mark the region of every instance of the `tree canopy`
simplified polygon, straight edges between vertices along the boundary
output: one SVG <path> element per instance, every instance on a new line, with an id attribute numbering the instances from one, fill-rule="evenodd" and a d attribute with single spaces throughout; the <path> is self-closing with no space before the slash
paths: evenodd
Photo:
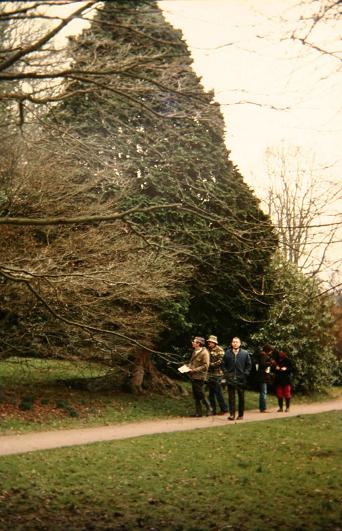
<path id="1" fill-rule="evenodd" d="M 333 299 L 328 295 L 323 296 L 314 277 L 305 276 L 294 264 L 289 262 L 280 254 L 275 256 L 269 267 L 269 276 L 272 282 L 272 289 L 268 289 L 271 296 L 270 312 L 268 318 L 264 324 L 252 338 L 256 345 L 260 345 L 271 342 L 279 350 L 284 350 L 293 361 L 294 367 L 293 385 L 295 389 L 307 392 L 320 391 L 334 383 L 338 364 L 334 351 L 334 320 L 332 314 Z"/>

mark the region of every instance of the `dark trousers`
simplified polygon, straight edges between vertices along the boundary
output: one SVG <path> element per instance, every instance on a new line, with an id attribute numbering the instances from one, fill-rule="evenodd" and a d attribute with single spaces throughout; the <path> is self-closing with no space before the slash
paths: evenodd
<path id="1" fill-rule="evenodd" d="M 200 401 L 205 399 L 204 388 L 204 384 L 205 384 L 204 380 L 192 380 L 192 390 L 194 399 Z"/>
<path id="2" fill-rule="evenodd" d="M 229 408 L 229 412 L 231 416 L 235 416 L 236 408 L 236 393 L 237 391 L 238 399 L 238 414 L 241 418 L 242 417 L 244 413 L 244 393 L 245 391 L 243 387 L 237 386 L 233 386 L 228 384 L 228 396 Z"/>
<path id="3" fill-rule="evenodd" d="M 193 396 L 195 400 L 195 406 L 196 416 L 201 416 L 202 414 L 202 410 L 201 403 L 202 405 L 202 402 L 206 409 L 207 415 L 212 414 L 212 409 L 208 400 L 206 399 L 204 391 L 204 387 L 205 381 L 203 380 L 197 380 L 193 379 L 191 383 L 192 383 L 192 388 Z"/>
<path id="4" fill-rule="evenodd" d="M 209 401 L 215 415 L 216 412 L 216 400 L 218 404 L 221 412 L 227 412 L 227 406 L 223 396 L 221 384 L 221 378 L 219 377 L 210 376 L 208 379 Z"/>

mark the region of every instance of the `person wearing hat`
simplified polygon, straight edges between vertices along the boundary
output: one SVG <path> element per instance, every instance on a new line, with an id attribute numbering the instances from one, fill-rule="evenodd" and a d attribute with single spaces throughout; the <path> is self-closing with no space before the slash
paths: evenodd
<path id="1" fill-rule="evenodd" d="M 192 344 L 193 351 L 189 366 L 189 375 L 191 379 L 193 396 L 195 401 L 195 414 L 192 416 L 198 417 L 202 417 L 202 402 L 205 407 L 207 416 L 212 415 L 212 410 L 209 402 L 205 396 L 204 391 L 204 385 L 207 379 L 207 376 L 209 364 L 209 353 L 205 346 L 205 342 L 204 338 L 198 336 L 193 339 Z"/>
<path id="2" fill-rule="evenodd" d="M 213 335 L 210 335 L 207 340 L 207 344 L 209 349 L 210 359 L 209 361 L 208 378 L 209 400 L 214 416 L 217 410 L 216 406 L 218 405 L 220 409 L 220 414 L 226 414 L 228 410 L 227 405 L 224 399 L 222 391 L 221 382 L 223 376 L 223 372 L 221 367 L 224 351 L 218 344 L 217 336 Z"/>

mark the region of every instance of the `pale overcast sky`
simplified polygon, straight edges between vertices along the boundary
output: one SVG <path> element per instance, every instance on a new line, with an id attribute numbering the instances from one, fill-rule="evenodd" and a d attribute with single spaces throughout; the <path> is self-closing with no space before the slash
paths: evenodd
<path id="1" fill-rule="evenodd" d="M 323 162 L 337 163 L 341 172 L 342 136 L 341 127 L 341 111 L 342 97 L 341 74 L 337 73 L 339 62 L 335 59 L 304 49 L 302 45 L 288 40 L 279 41 L 290 26 L 298 24 L 291 11 L 284 8 L 298 2 L 293 0 L 164 0 L 159 2 L 167 19 L 175 26 L 182 30 L 194 59 L 194 67 L 206 88 L 215 90 L 216 100 L 221 103 L 227 129 L 227 142 L 233 161 L 237 163 L 247 180 L 252 179 L 251 172 L 255 173 L 262 162 L 265 150 L 268 146 L 284 141 L 316 150 Z M 290 16 L 289 25 L 280 20 L 280 16 Z M 272 107 L 289 110 L 277 110 Z"/>

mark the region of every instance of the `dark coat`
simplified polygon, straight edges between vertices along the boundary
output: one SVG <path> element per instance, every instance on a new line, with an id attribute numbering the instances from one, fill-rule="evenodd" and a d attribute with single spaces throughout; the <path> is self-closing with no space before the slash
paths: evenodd
<path id="1" fill-rule="evenodd" d="M 240 348 L 236 356 L 230 347 L 225 353 L 222 362 L 222 368 L 228 385 L 240 387 L 245 387 L 247 382 L 247 378 L 251 370 L 252 366 L 251 358 L 248 351 Z"/>
<path id="2" fill-rule="evenodd" d="M 258 369 L 257 374 L 258 378 L 258 382 L 261 383 L 271 384 L 274 380 L 274 376 L 272 372 L 271 373 L 272 359 L 272 355 L 265 352 L 263 350 L 260 354 L 258 362 Z"/>
<path id="3" fill-rule="evenodd" d="M 285 386 L 291 384 L 292 369 L 292 363 L 290 359 L 286 357 L 282 358 L 279 357 L 276 362 L 273 368 L 274 373 L 275 377 L 275 386 Z"/>

